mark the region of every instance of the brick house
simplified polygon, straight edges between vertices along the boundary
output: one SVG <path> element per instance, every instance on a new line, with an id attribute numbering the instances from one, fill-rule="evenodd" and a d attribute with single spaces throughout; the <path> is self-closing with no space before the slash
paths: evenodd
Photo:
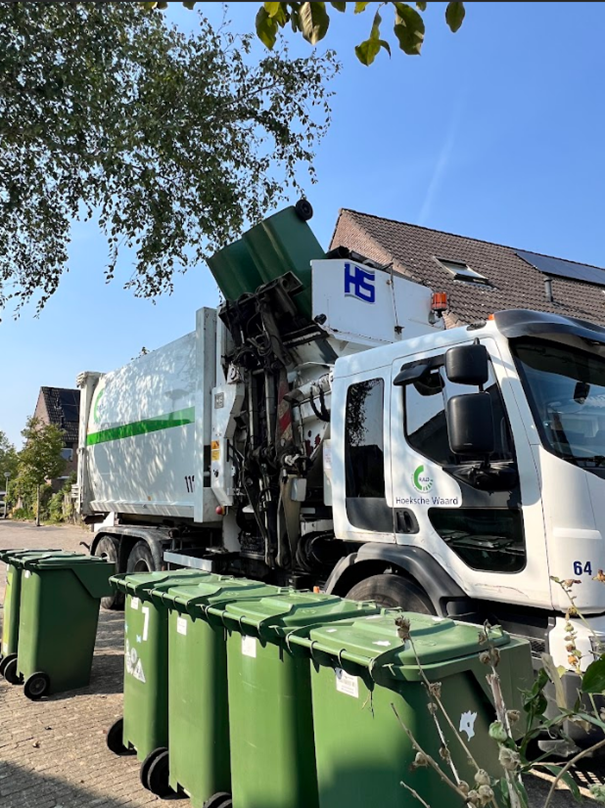
<path id="1" fill-rule="evenodd" d="M 540 310 L 578 318 L 605 325 L 605 269 L 577 263 L 471 238 L 464 237 L 346 209 L 341 209 L 330 247 L 344 246 L 386 266 L 392 264 L 393 270 L 437 292 L 447 292 L 449 307 L 444 319 L 448 328 L 487 319 L 490 314 L 503 309 L 519 308 Z"/>
<path id="2" fill-rule="evenodd" d="M 77 469 L 80 391 L 76 389 L 58 388 L 42 386 L 40 391 L 34 413 L 34 417 L 45 423 L 52 423 L 64 431 L 65 439 L 63 455 L 66 460 L 65 469 L 62 477 L 52 481 L 54 488 L 58 489 L 66 478 Z"/>

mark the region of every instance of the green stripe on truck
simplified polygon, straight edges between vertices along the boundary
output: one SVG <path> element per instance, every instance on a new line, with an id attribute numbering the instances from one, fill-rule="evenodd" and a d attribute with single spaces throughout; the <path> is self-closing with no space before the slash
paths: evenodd
<path id="1" fill-rule="evenodd" d="M 108 441 L 112 441 L 189 424 L 194 422 L 195 416 L 195 408 L 191 407 L 151 418 L 105 429 L 87 436 L 86 445 L 94 445 Z"/>

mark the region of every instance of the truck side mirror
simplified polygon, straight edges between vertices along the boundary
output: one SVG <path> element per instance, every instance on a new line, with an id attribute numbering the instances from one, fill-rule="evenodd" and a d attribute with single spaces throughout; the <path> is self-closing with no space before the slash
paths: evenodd
<path id="1" fill-rule="evenodd" d="M 489 372 L 487 351 L 484 345 L 476 343 L 452 347 L 445 352 L 445 369 L 447 377 L 452 383 L 482 387 L 488 380 Z"/>
<path id="2" fill-rule="evenodd" d="M 488 393 L 481 392 L 471 394 L 457 395 L 450 398 L 447 404 L 447 418 L 449 442 L 451 450 L 456 454 L 478 457 L 488 457 L 494 450 L 494 427 L 492 401 Z"/>

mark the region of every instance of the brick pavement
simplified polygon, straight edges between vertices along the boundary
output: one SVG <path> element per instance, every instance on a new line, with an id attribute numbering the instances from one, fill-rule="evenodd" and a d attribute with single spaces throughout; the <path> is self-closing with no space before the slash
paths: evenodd
<path id="1" fill-rule="evenodd" d="M 141 787 L 139 780 L 139 765 L 135 757 L 116 758 L 105 746 L 105 731 L 122 713 L 123 655 L 123 619 L 121 613 L 101 611 L 90 687 L 35 702 L 27 701 L 20 687 L 12 687 L 0 678 L 0 808 L 136 808 L 162 802 Z M 29 524 L 0 521 L 0 549 L 12 547 L 42 548 L 53 547 L 83 552 L 80 541 L 89 543 L 90 533 L 74 527 L 36 527 Z M 525 778 L 532 808 L 541 808 L 550 786 L 549 779 Z M 605 782 L 605 760 L 575 773 L 579 786 Z M 573 804 L 568 790 L 556 792 L 549 808 L 567 808 Z M 190 808 L 189 800 L 176 798 L 168 805 Z M 0 604 L 4 595 L 4 575 L 0 570 Z M 414 808 L 416 804 L 402 797 L 402 804 Z"/>

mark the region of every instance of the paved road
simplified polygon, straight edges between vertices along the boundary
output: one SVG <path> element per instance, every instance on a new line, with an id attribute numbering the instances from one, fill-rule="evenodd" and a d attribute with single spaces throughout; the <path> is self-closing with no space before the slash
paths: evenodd
<path id="1" fill-rule="evenodd" d="M 101 611 L 91 685 L 87 688 L 59 695 L 37 703 L 26 700 L 20 688 L 9 686 L 3 679 L 0 683 L 0 808 L 134 808 L 160 802 L 139 784 L 139 766 L 133 757 L 117 758 L 106 749 L 104 732 L 122 712 L 123 656 L 122 652 L 123 624 L 121 613 Z M 37 527 L 27 524 L 0 521 L 0 550 L 12 547 L 43 548 L 53 547 L 81 551 L 80 541 L 88 542 L 91 534 L 74 527 Z M 605 783 L 605 761 L 597 765 L 589 763 L 574 775 L 583 792 L 590 783 Z M 547 780 L 528 778 L 527 784 L 532 808 L 541 808 L 551 783 Z M 573 804 L 569 791 L 563 790 L 556 793 L 550 808 L 565 808 Z M 0 578 L 0 601 L 4 601 L 4 574 Z M 180 799 L 171 804 L 189 808 L 189 800 Z M 413 802 L 406 800 L 405 807 L 414 808 Z M 594 803 L 584 800 L 587 807 Z"/>

